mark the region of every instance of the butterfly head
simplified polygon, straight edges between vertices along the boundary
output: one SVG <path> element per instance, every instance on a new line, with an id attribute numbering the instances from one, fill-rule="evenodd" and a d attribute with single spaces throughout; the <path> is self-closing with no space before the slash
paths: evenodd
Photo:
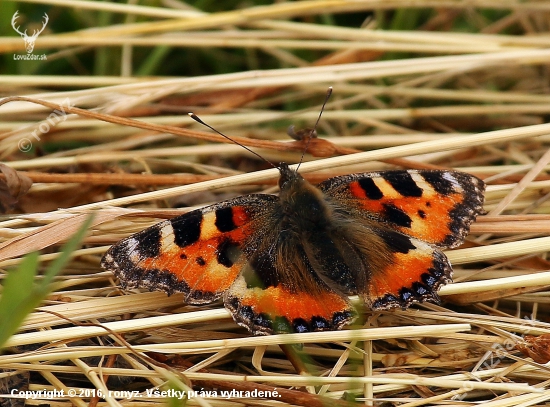
<path id="1" fill-rule="evenodd" d="M 280 173 L 280 176 L 278 184 L 281 191 L 287 190 L 300 184 L 306 182 L 300 174 L 296 170 L 292 169 L 286 163 L 282 162 L 277 166 Z"/>
<path id="2" fill-rule="evenodd" d="M 285 163 L 280 163 L 278 167 L 280 174 L 279 184 L 280 190 L 279 197 L 284 216 L 292 220 L 291 224 L 297 226 L 301 230 L 308 230 L 316 226 L 322 226 L 328 215 L 329 209 L 320 190 L 311 184 L 300 175 L 296 170 L 292 169 Z"/>

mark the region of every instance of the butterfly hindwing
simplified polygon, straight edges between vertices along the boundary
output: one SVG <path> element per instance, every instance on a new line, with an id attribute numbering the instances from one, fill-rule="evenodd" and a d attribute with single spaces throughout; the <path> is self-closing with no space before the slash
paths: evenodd
<path id="1" fill-rule="evenodd" d="M 385 247 L 384 251 L 388 257 L 388 262 L 373 270 L 369 277 L 368 285 L 359 294 L 367 305 L 373 309 L 386 309 L 396 307 L 404 308 L 415 302 L 429 301 L 440 302 L 437 293 L 440 286 L 451 281 L 452 269 L 447 257 L 437 248 L 423 241 L 386 228 L 373 228 L 375 234 L 381 238 Z"/>
<path id="2" fill-rule="evenodd" d="M 245 260 L 242 255 L 242 246 L 256 231 L 259 223 L 263 223 L 266 215 L 278 199 L 272 195 L 251 195 L 247 197 L 240 197 L 197 210 L 157 224 L 125 239 L 112 246 L 102 259 L 102 265 L 105 269 L 113 271 L 120 279 L 123 287 L 143 287 L 153 290 L 162 290 L 168 293 L 181 292 L 185 293 L 185 302 L 193 304 L 208 303 L 220 297 L 231 285 L 239 273 Z"/>
<path id="3" fill-rule="evenodd" d="M 313 269 L 303 250 L 302 241 L 286 229 L 277 216 L 271 224 L 271 228 L 262 233 L 264 239 L 248 253 L 248 260 L 241 273 L 224 297 L 225 306 L 231 311 L 235 320 L 257 334 L 333 330 L 340 328 L 355 318 L 355 311 L 348 299 L 340 290 L 328 287 Z"/>
<path id="4" fill-rule="evenodd" d="M 319 188 L 339 204 L 357 216 L 370 218 L 407 235 L 440 247 L 455 247 L 461 244 L 468 232 L 470 225 L 482 209 L 483 202 L 484 182 L 475 177 L 462 172 L 437 170 L 396 170 L 390 171 L 354 174 L 332 178 L 320 184 Z"/>

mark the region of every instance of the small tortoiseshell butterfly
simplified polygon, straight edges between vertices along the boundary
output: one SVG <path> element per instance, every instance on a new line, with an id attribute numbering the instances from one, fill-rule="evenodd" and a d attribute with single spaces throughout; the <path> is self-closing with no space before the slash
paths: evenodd
<path id="1" fill-rule="evenodd" d="M 484 182 L 466 173 L 434 170 L 399 170 L 354 174 L 331 178 L 315 187 L 283 162 L 278 166 L 280 195 L 252 194 L 221 202 L 160 223 L 125 239 L 112 246 L 102 259 L 102 266 L 119 276 L 123 287 L 143 287 L 168 293 L 183 292 L 188 304 L 206 304 L 221 298 L 237 323 L 257 334 L 318 331 L 339 329 L 353 320 L 356 313 L 347 295 L 358 295 L 372 310 L 384 310 L 426 300 L 438 301 L 437 288 L 451 280 L 451 265 L 441 249 L 456 247 L 462 243 L 476 217 L 482 211 Z"/>

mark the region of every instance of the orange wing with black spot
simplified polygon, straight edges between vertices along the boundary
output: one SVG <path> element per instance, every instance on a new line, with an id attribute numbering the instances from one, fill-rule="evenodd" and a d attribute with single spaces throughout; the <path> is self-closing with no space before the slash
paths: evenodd
<path id="1" fill-rule="evenodd" d="M 243 256 L 242 250 L 253 234 L 258 232 L 259 224 L 264 224 L 277 200 L 276 196 L 266 195 L 253 195 L 246 197 L 240 197 L 187 213 L 181 216 L 162 222 L 122 240 L 108 250 L 102 260 L 102 267 L 113 272 L 119 277 L 123 287 L 143 287 L 153 290 L 162 290 L 168 293 L 183 292 L 187 303 L 198 304 L 211 302 L 219 298 L 233 283 L 246 260 Z"/>
<path id="2" fill-rule="evenodd" d="M 390 171 L 354 174 L 332 178 L 322 183 L 318 187 L 353 215 L 370 218 L 404 234 L 424 241 L 439 247 L 455 247 L 462 243 L 469 230 L 470 225 L 482 210 L 485 186 L 483 181 L 469 174 L 453 171 L 425 170 L 397 170 Z"/>

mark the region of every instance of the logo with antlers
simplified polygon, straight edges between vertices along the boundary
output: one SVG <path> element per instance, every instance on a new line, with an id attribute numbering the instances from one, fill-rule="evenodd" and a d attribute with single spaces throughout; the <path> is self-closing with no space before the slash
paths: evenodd
<path id="1" fill-rule="evenodd" d="M 19 26 L 16 26 L 16 21 L 18 17 L 18 9 L 13 15 L 11 23 L 13 28 L 23 39 L 25 43 L 25 47 L 28 54 L 32 53 L 34 48 L 36 39 L 42 32 L 45 28 L 49 20 L 48 14 L 44 13 L 44 21 L 41 30 L 34 30 L 32 35 L 27 35 L 27 29 L 24 33 L 19 30 Z"/>

